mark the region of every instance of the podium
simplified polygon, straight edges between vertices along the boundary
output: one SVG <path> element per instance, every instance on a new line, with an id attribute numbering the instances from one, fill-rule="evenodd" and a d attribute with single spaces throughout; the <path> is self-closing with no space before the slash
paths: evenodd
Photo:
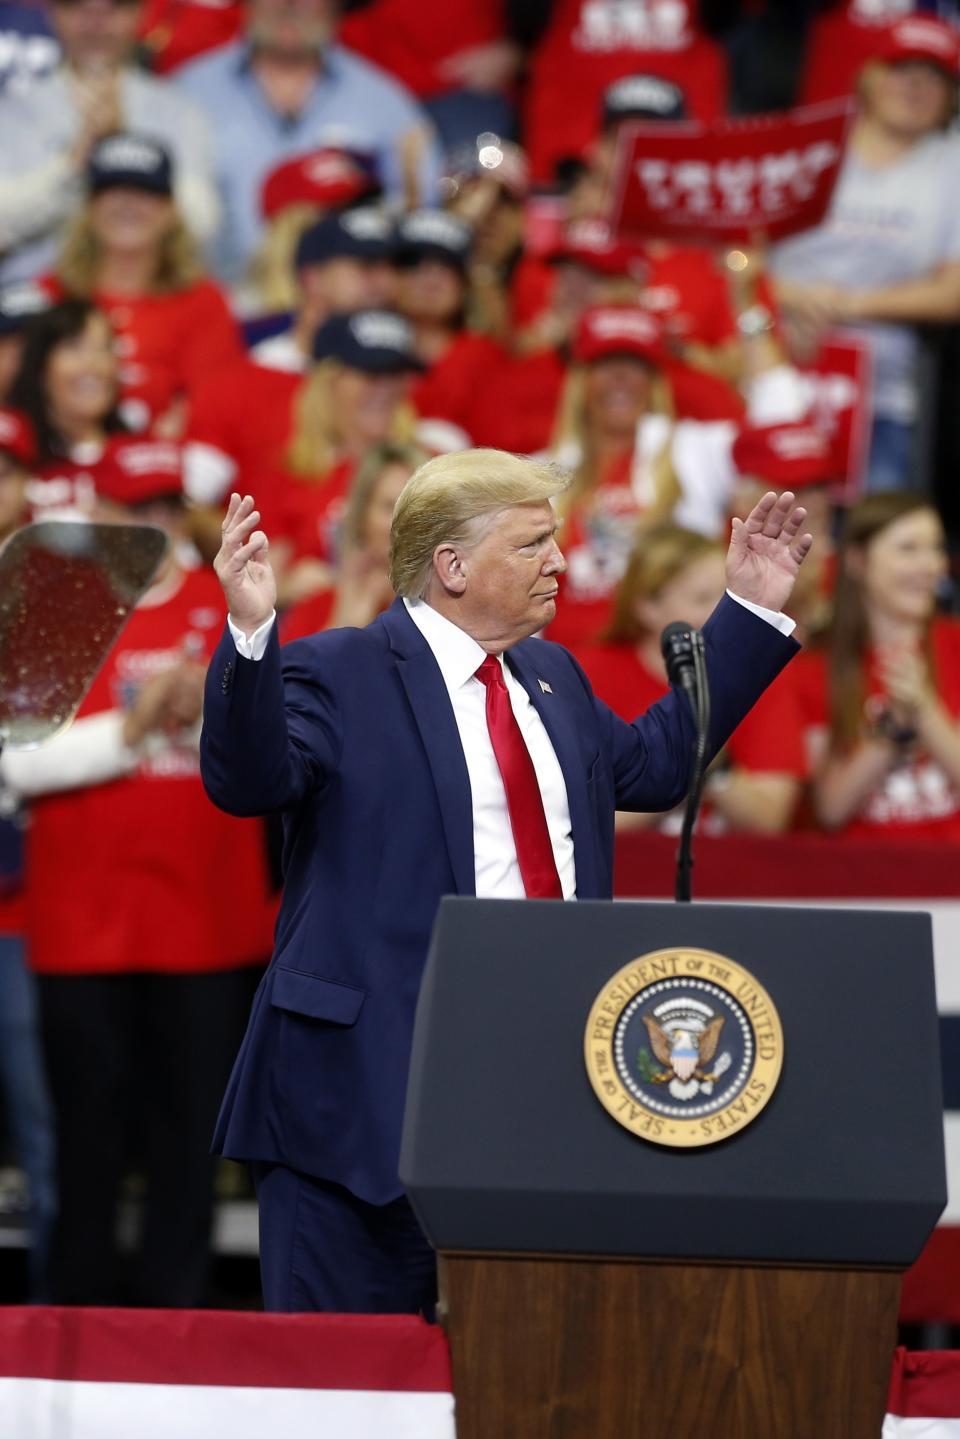
<path id="1" fill-rule="evenodd" d="M 440 907 L 417 1011 L 400 1172 L 421 1224 L 439 1253 L 442 1314 L 452 1351 L 458 1439 L 686 1439 L 702 1432 L 740 1439 L 879 1439 L 895 1342 L 900 1274 L 917 1256 L 946 1202 L 938 1032 L 929 916 L 914 913 L 712 904 L 504 902 L 449 898 Z M 782 1068 L 757 1114 L 708 1143 L 678 1148 L 631 1132 L 602 1102 L 588 1073 L 590 1017 L 614 977 L 644 955 L 706 953 L 750 973 L 776 1006 L 782 1032 Z M 665 1113 L 683 1111 L 691 1082 L 667 1080 L 669 1065 L 647 1087 Z M 729 1019 L 726 1032 L 758 1057 L 763 1044 L 759 1028 Z M 718 1101 L 707 1065 L 700 1068 L 702 1125 Z M 670 989 L 659 986 L 645 1012 L 668 1022 Z M 736 1070 L 742 1056 L 734 1044 L 725 1054 Z M 615 986 L 626 1000 L 639 978 Z"/>

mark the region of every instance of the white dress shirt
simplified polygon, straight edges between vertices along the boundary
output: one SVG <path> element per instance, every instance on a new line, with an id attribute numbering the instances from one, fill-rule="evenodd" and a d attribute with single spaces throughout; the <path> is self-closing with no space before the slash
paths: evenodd
<path id="1" fill-rule="evenodd" d="M 467 633 L 424 602 L 404 600 L 405 606 L 433 653 L 447 688 L 464 752 L 472 793 L 476 893 L 478 897 L 517 898 L 525 897 L 506 800 L 506 794 L 488 730 L 486 718 L 486 688 L 475 674 L 487 654 Z M 561 766 L 537 710 L 501 655 L 499 659 L 513 711 L 534 765 L 564 899 L 575 898 L 576 881 L 573 843 L 567 793 Z"/>
<path id="2" fill-rule="evenodd" d="M 467 766 L 472 793 L 476 894 L 480 898 L 525 898 L 502 780 L 486 724 L 486 689 L 475 673 L 487 654 L 473 638 L 426 603 L 404 599 L 405 607 L 434 655 L 448 691 Z M 576 879 L 574 851 L 567 793 L 562 770 L 537 710 L 501 655 L 500 660 L 513 711 L 535 768 L 564 899 L 575 899 Z M 275 616 L 271 616 L 249 637 L 227 619 L 239 655 L 250 660 L 262 659 Z M 795 621 L 731 594 L 735 600 L 789 636 L 795 626 Z"/>

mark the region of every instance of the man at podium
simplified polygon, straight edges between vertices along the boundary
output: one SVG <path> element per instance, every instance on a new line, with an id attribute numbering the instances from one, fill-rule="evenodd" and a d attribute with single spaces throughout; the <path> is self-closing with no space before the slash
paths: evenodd
<path id="1" fill-rule="evenodd" d="M 682 799 L 689 782 L 694 731 L 690 705 L 674 691 L 629 725 L 594 698 L 584 673 L 565 649 L 535 637 L 550 622 L 564 566 L 551 500 L 566 484 L 554 469 L 492 449 L 432 458 L 409 480 L 394 511 L 391 556 L 395 604 L 367 628 L 327 631 L 279 648 L 268 542 L 252 497 L 231 496 L 216 564 L 230 616 L 207 676 L 201 759 L 204 783 L 214 802 L 235 815 L 283 813 L 285 885 L 273 959 L 257 994 L 216 1130 L 218 1151 L 252 1164 L 260 1208 L 261 1270 L 268 1309 L 404 1313 L 429 1310 L 436 1290 L 433 1257 L 402 1192 L 397 1171 L 405 1087 L 418 986 L 439 901 L 444 894 L 574 900 L 612 897 L 614 810 L 668 810 Z M 791 494 L 769 494 L 734 529 L 727 559 L 728 592 L 703 630 L 712 700 L 710 754 L 715 752 L 797 648 L 783 610 L 811 541 Z"/>

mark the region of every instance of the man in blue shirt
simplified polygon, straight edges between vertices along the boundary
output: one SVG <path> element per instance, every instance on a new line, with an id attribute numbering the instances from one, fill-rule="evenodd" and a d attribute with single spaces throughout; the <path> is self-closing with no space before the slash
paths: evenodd
<path id="1" fill-rule="evenodd" d="M 328 144 L 373 156 L 386 195 L 409 207 L 434 201 L 440 165 L 440 151 L 427 117 L 405 89 L 381 70 L 334 41 L 336 0 L 249 0 L 246 36 L 191 63 L 176 74 L 176 82 L 208 113 L 215 138 L 217 175 L 223 206 L 222 222 L 211 255 L 214 270 L 226 281 L 239 280 L 257 246 L 261 230 L 260 195 L 263 180 L 280 161 Z"/>

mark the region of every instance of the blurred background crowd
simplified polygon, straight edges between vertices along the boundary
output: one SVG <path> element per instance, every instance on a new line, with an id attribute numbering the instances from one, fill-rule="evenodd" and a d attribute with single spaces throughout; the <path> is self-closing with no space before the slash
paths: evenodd
<path id="1" fill-rule="evenodd" d="M 817 541 L 793 609 L 806 649 L 748 718 L 709 773 L 701 830 L 772 835 L 798 828 L 941 843 L 960 839 L 960 625 L 953 615 L 960 451 L 960 140 L 956 131 L 960 44 L 956 6 L 868 0 L 210 0 L 0 0 L 0 541 L 31 520 L 68 515 L 145 520 L 169 532 L 169 558 L 99 675 L 72 728 L 47 746 L 0 759 L 0 1205 L 23 1214 L 31 1236 L 30 1296 L 64 1303 L 200 1304 L 206 1293 L 215 1166 L 207 1154 L 215 1113 L 269 946 L 278 881 L 276 827 L 222 816 L 204 798 L 196 764 L 204 667 L 225 618 L 211 566 L 227 495 L 255 494 L 279 578 L 283 638 L 370 621 L 391 602 L 386 567 L 392 507 L 407 477 L 429 455 L 477 444 L 548 456 L 575 478 L 560 502 L 568 572 L 550 636 L 574 649 L 600 697 L 628 719 L 667 690 L 658 634 L 676 618 L 701 625 L 723 592 L 727 529 L 769 487 L 797 491 Z M 822 222 L 781 242 L 740 248 L 621 235 L 609 225 L 610 184 L 623 127 L 763 113 L 847 96 L 855 112 L 838 182 Z M 144 1206 L 136 1254 L 117 1262 L 116 1203 L 133 1175 Z M 677 815 L 623 816 L 625 825 L 677 830 Z"/>

